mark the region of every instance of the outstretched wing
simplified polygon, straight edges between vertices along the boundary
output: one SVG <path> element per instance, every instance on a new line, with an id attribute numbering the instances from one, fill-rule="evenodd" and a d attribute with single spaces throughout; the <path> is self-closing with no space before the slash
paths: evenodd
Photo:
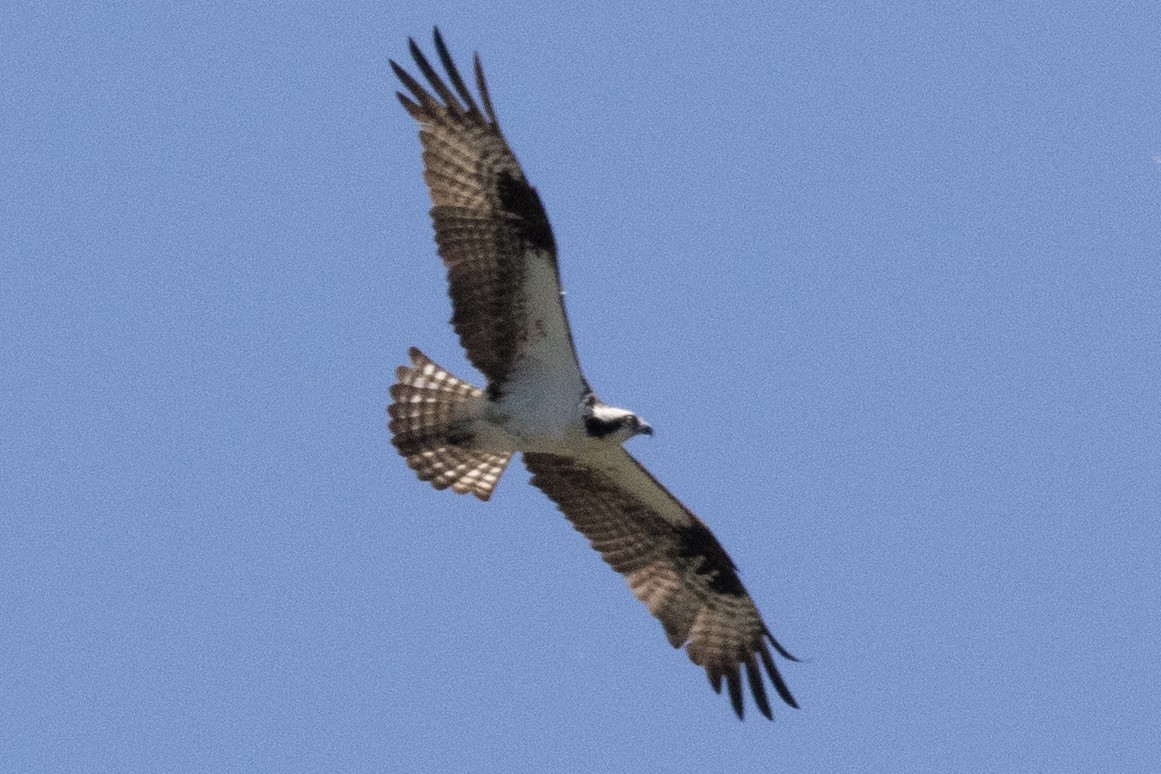
<path id="1" fill-rule="evenodd" d="M 763 667 L 780 698 L 793 708 L 798 706 L 776 667 L 769 646 L 786 659 L 797 660 L 775 640 L 738 577 L 733 562 L 707 527 L 652 477 L 632 456 L 618 446 L 610 446 L 600 459 L 591 460 L 541 453 L 525 453 L 524 462 L 533 475 L 532 483 L 544 491 L 612 568 L 623 575 L 633 593 L 660 621 L 671 644 L 679 649 L 684 644 L 691 660 L 705 669 L 713 689 L 719 693 L 724 678 L 734 711 L 741 718 L 744 712 L 741 670 L 745 670 L 756 705 L 767 718 L 773 717 L 762 676 Z"/>
<path id="2" fill-rule="evenodd" d="M 419 123 L 425 178 L 433 205 L 431 212 L 439 254 L 446 265 L 454 311 L 451 321 L 471 362 L 488 378 L 490 392 L 502 391 L 513 370 L 519 367 L 522 379 L 550 381 L 585 390 L 563 307 L 554 238 L 538 193 L 526 180 L 498 125 L 478 56 L 474 60 L 475 79 L 482 109 L 458 72 L 437 28 L 434 33 L 435 47 L 451 87 L 428 61 L 414 41 L 409 41 L 411 55 L 427 83 L 427 88 L 392 60 L 391 66 L 410 94 L 396 94 L 410 115 Z"/>

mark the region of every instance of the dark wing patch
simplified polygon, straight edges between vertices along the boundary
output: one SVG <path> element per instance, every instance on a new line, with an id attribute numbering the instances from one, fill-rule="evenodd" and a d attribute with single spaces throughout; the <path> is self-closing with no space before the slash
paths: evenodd
<path id="1" fill-rule="evenodd" d="M 646 504 L 648 500 L 622 488 L 613 477 L 572 457 L 539 453 L 525 453 L 524 462 L 533 475 L 532 483 L 544 491 L 612 568 L 623 575 L 634 594 L 662 624 L 670 644 L 679 648 L 684 644 L 691 660 L 705 669 L 712 687 L 719 693 L 725 681 L 735 714 L 743 718 L 743 668 L 758 710 L 769 719 L 772 713 L 762 676 L 763 669 L 781 699 L 793 708 L 798 706 L 775 665 L 769 646 L 786 659 L 795 660 L 773 637 L 739 579 L 732 561 L 706 526 L 674 500 L 687 518 L 667 518 Z M 636 461 L 624 452 L 626 463 L 636 466 Z M 650 475 L 648 481 L 660 488 Z"/>
<path id="2" fill-rule="evenodd" d="M 516 178 L 505 171 L 498 176 L 498 191 L 501 203 L 505 211 L 516 218 L 521 230 L 522 237 L 533 247 L 555 255 L 556 251 L 555 240 L 538 192 L 521 178 Z"/>
<path id="3" fill-rule="evenodd" d="M 738 597 L 745 596 L 746 592 L 737 574 L 733 562 L 716 538 L 700 520 L 694 517 L 694 523 L 689 527 L 679 531 L 677 545 L 678 555 L 693 567 L 693 571 L 702 577 L 711 590 L 715 593 Z"/>
<path id="4" fill-rule="evenodd" d="M 420 125 L 419 135 L 423 149 L 424 175 L 433 205 L 431 212 L 439 254 L 447 267 L 450 293 L 454 309 L 452 323 L 472 363 L 494 384 L 502 383 L 511 368 L 526 321 L 520 292 L 526 253 L 537 250 L 555 266 L 555 246 L 548 219 L 537 192 L 527 182 L 498 125 L 478 57 L 474 59 L 476 84 L 483 110 L 477 102 L 458 71 L 437 29 L 434 34 L 435 46 L 450 86 L 429 62 L 413 40 L 409 41 L 411 55 L 429 87 L 423 85 L 393 60 L 390 65 L 410 94 L 397 93 L 402 105 Z"/>

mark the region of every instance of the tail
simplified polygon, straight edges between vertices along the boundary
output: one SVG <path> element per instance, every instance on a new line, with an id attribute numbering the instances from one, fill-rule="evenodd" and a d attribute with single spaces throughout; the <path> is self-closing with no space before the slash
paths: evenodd
<path id="1" fill-rule="evenodd" d="M 388 427 L 393 436 L 392 443 L 421 480 L 428 481 L 437 489 L 449 488 L 460 494 L 471 493 L 483 501 L 488 500 L 512 453 L 497 453 L 470 448 L 471 437 L 464 437 L 461 421 L 471 403 L 485 400 L 483 391 L 455 377 L 430 360 L 415 347 L 408 350 L 412 365 L 399 367 L 396 372 L 397 382 L 389 389 L 393 402 L 388 408 L 389 422 Z"/>

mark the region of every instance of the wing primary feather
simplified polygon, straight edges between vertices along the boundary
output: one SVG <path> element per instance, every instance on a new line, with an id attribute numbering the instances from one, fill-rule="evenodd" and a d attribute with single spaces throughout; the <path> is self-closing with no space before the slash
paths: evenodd
<path id="1" fill-rule="evenodd" d="M 776 640 L 768 628 L 763 627 L 763 633 L 769 640 L 779 654 L 790 661 L 801 663 L 801 659 L 799 659 L 793 655 Z"/>
<path id="2" fill-rule="evenodd" d="M 411 116 L 417 120 L 420 120 L 421 109 L 419 105 L 418 105 L 405 95 L 399 92 L 396 92 L 396 96 L 404 108 Z"/>
<path id="3" fill-rule="evenodd" d="M 411 75 L 394 61 L 390 61 L 393 70 L 422 107 L 422 111 L 434 112 L 438 109 L 438 105 L 433 98 Z M 409 112 L 417 120 L 424 120 L 422 114 L 418 115 L 409 108 Z M 403 105 L 407 108 L 407 101 Z M 400 94 L 401 98 L 405 95 Z"/>
<path id="4" fill-rule="evenodd" d="M 777 692 L 784 702 L 790 706 L 797 709 L 799 706 L 777 669 L 767 648 L 763 646 L 759 651 L 764 666 Z M 787 655 L 780 647 L 779 649 L 780 654 Z"/>
<path id="5" fill-rule="evenodd" d="M 437 53 L 444 68 L 456 91 L 470 112 L 480 113 L 473 96 L 463 80 L 437 27 L 432 30 Z"/>
<path id="6" fill-rule="evenodd" d="M 760 712 L 768 719 L 773 719 L 772 712 L 768 699 L 762 677 L 755 660 L 754 654 L 750 653 L 745 662 L 746 671 L 754 698 Z"/>
<path id="7" fill-rule="evenodd" d="M 706 672 L 708 680 L 715 693 L 720 694 L 722 685 L 722 672 L 715 668 L 707 668 Z"/>
<path id="8" fill-rule="evenodd" d="M 409 40 L 409 50 L 414 60 L 424 76 L 442 99 L 447 109 L 457 116 L 463 114 L 463 109 L 456 97 L 443 81 L 439 74 L 431 65 L 414 40 Z M 437 41 L 439 40 L 437 31 Z"/>
<path id="9" fill-rule="evenodd" d="M 739 719 L 744 719 L 744 710 L 743 697 L 740 676 L 736 664 L 726 672 L 726 680 L 731 704 L 735 712 Z"/>
<path id="10" fill-rule="evenodd" d="M 474 56 L 474 68 L 478 89 L 488 117 L 492 124 L 499 130 L 499 125 L 495 115 L 483 70 L 481 61 L 477 52 Z"/>

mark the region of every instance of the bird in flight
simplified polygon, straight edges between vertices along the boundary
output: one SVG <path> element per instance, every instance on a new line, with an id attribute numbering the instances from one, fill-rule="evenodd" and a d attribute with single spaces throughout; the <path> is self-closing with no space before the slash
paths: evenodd
<path id="1" fill-rule="evenodd" d="M 433 43 L 446 77 L 439 73 L 412 39 L 408 47 L 425 85 L 393 60 L 391 66 L 408 93 L 396 93 L 404 108 L 417 123 L 438 251 L 446 268 L 453 311 L 451 322 L 471 363 L 487 378 L 484 390 L 456 377 L 412 347 L 409 365 L 398 367 L 388 412 L 392 442 L 420 480 L 487 501 L 513 455 L 519 451 L 536 487 L 541 489 L 611 567 L 623 575 L 631 591 L 661 623 L 670 644 L 705 669 L 712 688 L 720 694 L 724 681 L 735 714 L 744 717 L 743 670 L 759 712 L 773 717 L 762 670 L 781 699 L 793 708 L 798 706 L 777 667 L 770 649 L 788 660 L 797 661 L 772 635 L 740 580 L 732 560 L 708 528 L 621 446 L 628 438 L 653 431 L 639 415 L 601 402 L 581 372 L 564 308 L 554 237 L 538 192 L 527 181 L 497 122 L 478 55 L 474 59 L 476 95 L 468 88 L 436 28 Z"/>

